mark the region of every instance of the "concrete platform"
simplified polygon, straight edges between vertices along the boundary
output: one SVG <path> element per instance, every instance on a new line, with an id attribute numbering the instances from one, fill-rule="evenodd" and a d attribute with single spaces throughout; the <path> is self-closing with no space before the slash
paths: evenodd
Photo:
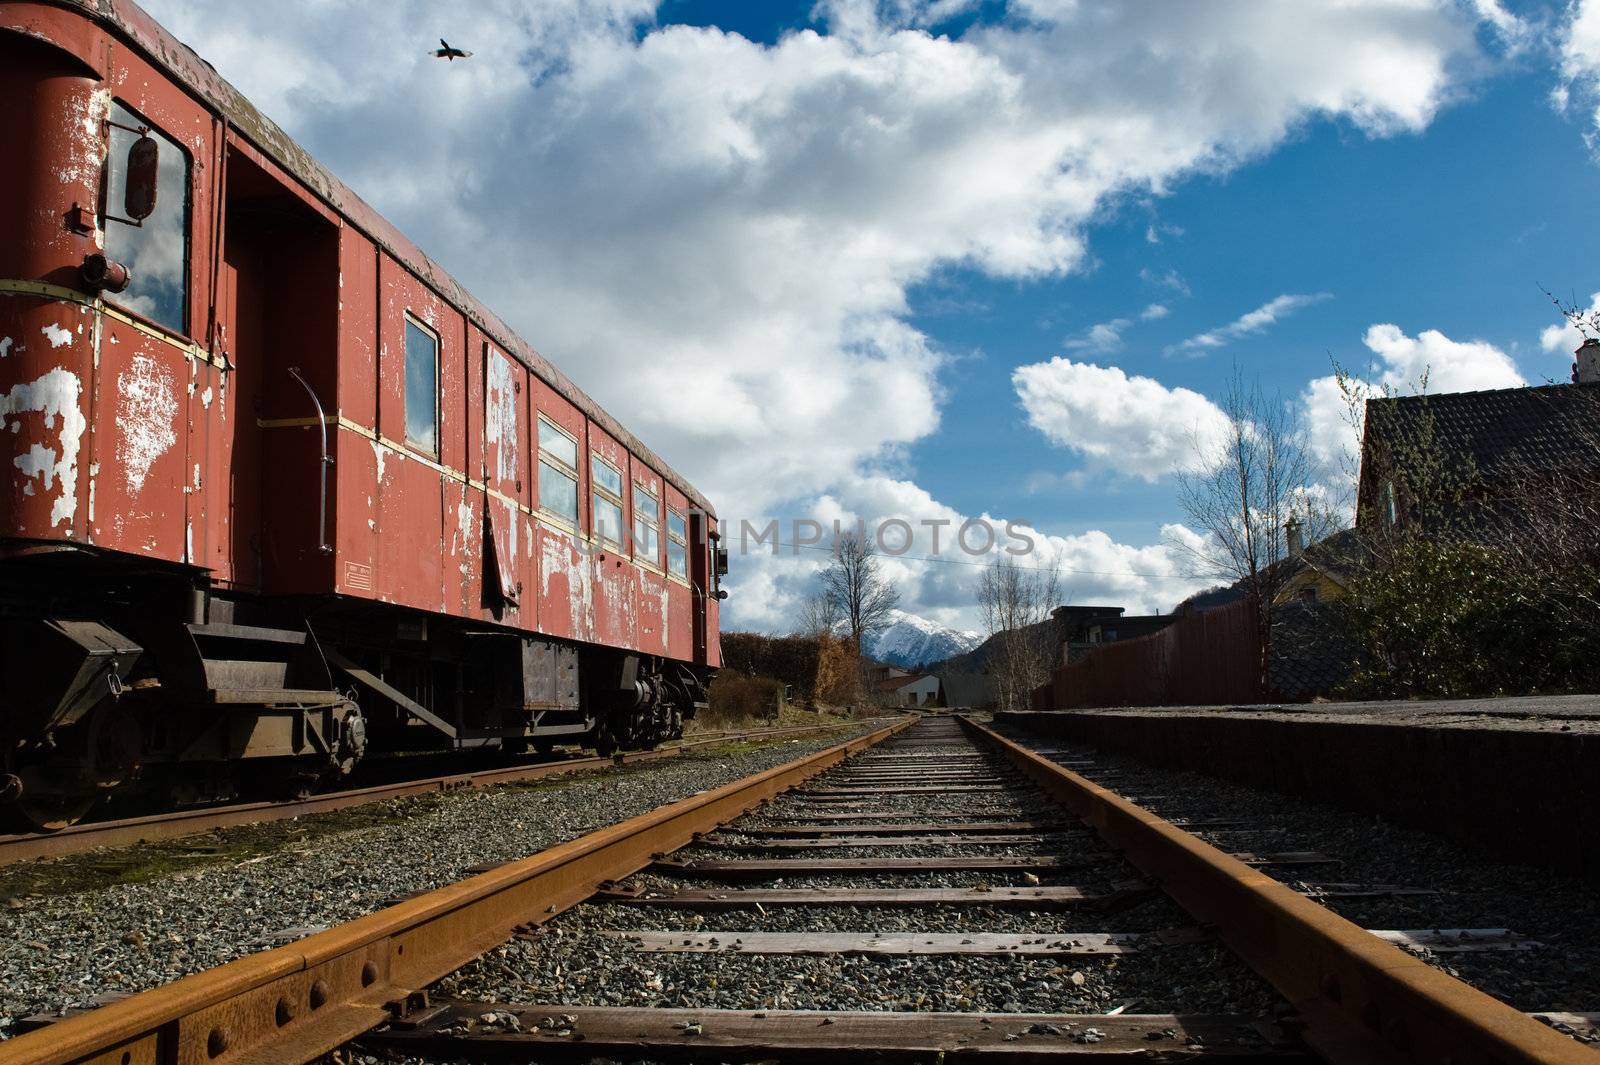
<path id="1" fill-rule="evenodd" d="M 1593 874 L 1600 873 L 1600 696 L 1557 697 L 1419 702 L 1369 702 L 1220 707 L 1163 707 L 997 713 L 996 725 L 1022 728 L 1042 738 L 1093 745 L 1163 766 L 1200 772 L 1255 787 L 1313 799 L 1484 846 L 1500 857 Z"/>

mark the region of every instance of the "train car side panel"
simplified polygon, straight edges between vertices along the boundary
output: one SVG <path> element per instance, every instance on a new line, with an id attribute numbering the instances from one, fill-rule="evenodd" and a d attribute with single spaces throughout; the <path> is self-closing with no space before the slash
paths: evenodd
<path id="1" fill-rule="evenodd" d="M 160 559 L 183 562 L 189 559 L 186 497 L 188 422 L 186 408 L 191 363 L 181 349 L 147 331 L 106 315 L 93 372 L 95 398 L 90 431 L 94 439 L 90 463 L 99 547 Z"/>
<path id="2" fill-rule="evenodd" d="M 544 382 L 534 378 L 530 391 L 530 460 L 534 511 L 539 515 L 534 546 L 535 584 L 538 600 L 537 613 L 541 632 L 579 641 L 593 639 L 596 623 L 597 606 L 588 545 L 583 533 L 585 512 L 581 502 L 588 496 L 587 464 L 582 461 L 582 442 L 585 437 L 583 415 Z"/>
<path id="3" fill-rule="evenodd" d="M 383 600 L 426 610 L 446 610 L 443 571 L 446 493 L 436 456 L 444 412 L 438 410 L 438 365 L 461 352 L 460 315 L 385 255 L 379 262 L 380 304 L 378 378 L 379 566 L 375 588 Z M 416 361 L 433 364 L 432 388 L 425 379 L 410 394 L 414 409 L 408 414 L 408 348 Z M 432 399 L 432 418 L 414 408 Z M 425 355 L 430 344 L 435 352 L 431 361 Z"/>
<path id="4" fill-rule="evenodd" d="M 597 642 L 617 648 L 634 648 L 634 612 L 637 595 L 637 580 L 628 547 L 632 513 L 629 486 L 630 457 L 620 443 L 590 420 L 585 426 L 588 442 L 589 489 L 583 507 L 589 517 L 591 546 L 590 569 L 597 604 L 594 637 Z"/>
<path id="5" fill-rule="evenodd" d="M 477 460 L 469 460 L 469 471 L 478 471 L 485 485 L 484 502 L 487 524 L 483 565 L 485 590 L 482 614 L 500 623 L 535 629 L 537 597 L 524 597 L 524 589 L 531 587 L 529 538 L 532 531 L 524 509 L 528 504 L 526 464 L 528 434 L 527 371 L 473 327 L 469 347 L 469 367 L 476 351 L 476 397 L 469 397 L 470 439 L 479 441 Z"/>
<path id="6" fill-rule="evenodd" d="M 664 570 L 665 512 L 663 502 L 663 479 L 653 470 L 633 456 L 630 461 L 630 492 L 634 506 L 633 542 L 632 546 L 634 559 L 633 578 L 634 607 L 630 614 L 633 621 L 631 645 L 646 653 L 660 655 L 666 654 L 666 631 L 668 608 Z"/>
<path id="7" fill-rule="evenodd" d="M 689 553 L 692 549 L 688 520 L 689 504 L 683 493 L 668 483 L 665 487 L 665 549 L 667 553 L 667 576 L 665 588 L 667 601 L 666 634 L 666 656 L 682 661 L 693 661 L 693 613 L 697 596 L 689 583 Z M 677 562 L 681 550 L 682 563 Z"/>
<path id="8" fill-rule="evenodd" d="M 377 425 L 377 387 L 378 255 L 371 242 L 347 226 L 340 233 L 339 262 L 338 343 L 339 361 L 335 409 L 340 423 L 336 436 L 335 495 L 330 505 L 337 515 L 334 590 L 362 598 L 373 597 L 380 550 L 378 524 L 380 511 L 379 458 L 386 454 L 383 445 L 364 434 L 374 433 Z"/>

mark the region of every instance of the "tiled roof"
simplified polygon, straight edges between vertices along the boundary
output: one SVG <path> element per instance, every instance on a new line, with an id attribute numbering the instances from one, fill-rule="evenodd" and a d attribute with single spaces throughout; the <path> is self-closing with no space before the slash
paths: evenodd
<path id="1" fill-rule="evenodd" d="M 1368 435 L 1386 433 L 1391 426 L 1409 440 L 1426 425 L 1424 417 L 1432 416 L 1435 436 L 1444 455 L 1470 454 L 1479 474 L 1489 478 L 1508 470 L 1600 470 L 1600 384 L 1589 383 L 1374 399 L 1367 401 Z"/>

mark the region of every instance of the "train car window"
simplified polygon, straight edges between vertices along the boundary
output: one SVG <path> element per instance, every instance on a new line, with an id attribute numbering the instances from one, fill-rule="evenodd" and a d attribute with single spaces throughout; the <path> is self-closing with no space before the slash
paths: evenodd
<path id="1" fill-rule="evenodd" d="M 105 293 L 108 299 L 145 318 L 178 333 L 187 334 L 190 187 L 189 182 L 189 158 L 179 144 L 118 101 L 112 101 L 109 117 L 108 155 L 104 171 L 100 214 L 104 222 L 104 255 L 129 269 L 129 282 L 120 293 Z M 155 210 L 138 222 L 121 217 L 127 189 L 129 149 L 145 134 L 155 139 L 158 153 Z"/>
<path id="2" fill-rule="evenodd" d="M 621 501 L 622 480 L 620 472 L 598 456 L 591 454 L 591 475 L 594 487 L 593 500 L 593 526 L 595 534 L 601 539 L 618 547 L 622 546 L 623 516 Z"/>
<path id="3" fill-rule="evenodd" d="M 604 490 L 613 496 L 620 499 L 622 492 L 622 478 L 620 472 L 606 461 L 596 456 L 592 456 L 593 467 L 592 474 L 596 487 Z"/>
<path id="4" fill-rule="evenodd" d="M 578 521 L 577 458 L 577 445 L 575 440 L 541 415 L 539 421 L 539 505 L 541 510 L 564 519 L 576 527 Z"/>
<path id="5" fill-rule="evenodd" d="M 408 315 L 405 320 L 405 436 L 408 444 L 431 455 L 438 455 L 438 406 L 437 383 L 439 342 L 437 336 Z"/>
<path id="6" fill-rule="evenodd" d="M 687 579 L 687 525 L 685 517 L 669 507 L 667 513 L 667 528 L 668 538 L 666 547 L 668 572 Z"/>
<path id="7" fill-rule="evenodd" d="M 578 451 L 576 440 L 552 423 L 541 416 L 539 420 L 539 444 L 540 450 L 557 460 L 571 471 L 576 472 Z"/>
<path id="8" fill-rule="evenodd" d="M 642 485 L 635 484 L 633 489 L 634 519 L 633 532 L 635 557 L 659 565 L 660 550 L 659 537 L 659 504 L 656 497 Z"/>

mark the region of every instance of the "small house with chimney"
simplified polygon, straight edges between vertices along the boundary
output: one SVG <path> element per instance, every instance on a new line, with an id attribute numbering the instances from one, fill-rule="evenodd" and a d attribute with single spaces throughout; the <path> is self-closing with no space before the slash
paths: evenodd
<path id="1" fill-rule="evenodd" d="M 1470 392 L 1376 398 L 1367 401 L 1358 498 L 1357 528 L 1368 538 L 1409 523 L 1445 523 L 1469 534 L 1475 522 L 1515 522 L 1551 493 L 1591 490 L 1600 474 L 1600 340 L 1588 339 L 1577 350 L 1570 383 Z M 1446 506 L 1421 504 L 1428 482 L 1455 478 L 1464 488 Z"/>
<path id="2" fill-rule="evenodd" d="M 1125 607 L 1085 605 L 1061 606 L 1052 611 L 1059 651 L 1058 665 L 1072 664 L 1104 644 L 1130 639 L 1156 632 L 1177 620 L 1174 615 L 1125 615 Z"/>

